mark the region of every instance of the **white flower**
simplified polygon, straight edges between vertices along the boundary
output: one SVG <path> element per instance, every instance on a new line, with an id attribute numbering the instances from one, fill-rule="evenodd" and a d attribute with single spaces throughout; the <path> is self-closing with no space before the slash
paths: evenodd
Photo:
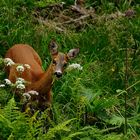
<path id="1" fill-rule="evenodd" d="M 83 68 L 80 64 L 74 63 L 70 65 L 67 67 L 67 70 L 78 69 L 78 70 L 82 70 Z"/>
<path id="2" fill-rule="evenodd" d="M 4 79 L 4 80 L 7 85 L 11 85 L 12 84 L 10 80 L 8 79 Z"/>
<path id="3" fill-rule="evenodd" d="M 15 85 L 16 84 L 17 85 L 26 83 L 24 82 L 26 81 L 22 78 L 17 78 L 16 81 Z"/>
<path id="4" fill-rule="evenodd" d="M 19 78 L 16 79 L 16 81 L 21 81 L 23 83 L 26 81 L 24 79 L 19 77 Z"/>
<path id="5" fill-rule="evenodd" d="M 0 87 L 5 87 L 5 85 L 4 84 L 0 84 Z"/>
<path id="6" fill-rule="evenodd" d="M 25 102 L 30 100 L 33 94 L 34 95 L 38 95 L 40 94 L 36 91 L 33 90 L 23 93 L 22 97 L 23 96 L 24 97 L 23 100 Z"/>
<path id="7" fill-rule="evenodd" d="M 15 64 L 12 59 L 8 58 L 5 58 L 4 60 L 4 64 L 7 66 L 11 66 Z"/>
<path id="8" fill-rule="evenodd" d="M 18 84 L 17 87 L 19 89 L 25 89 L 25 85 L 23 84 Z"/>
<path id="9" fill-rule="evenodd" d="M 27 93 L 34 95 L 38 95 L 40 94 L 36 91 L 32 90 L 27 92 Z"/>
<path id="10" fill-rule="evenodd" d="M 61 2 L 62 5 L 67 4 L 65 2 Z"/>
<path id="11" fill-rule="evenodd" d="M 28 69 L 30 69 L 31 68 L 29 64 L 24 64 L 24 66 Z"/>
<path id="12" fill-rule="evenodd" d="M 7 66 L 11 66 L 14 65 L 10 62 L 9 62 L 5 65 Z"/>
<path id="13" fill-rule="evenodd" d="M 24 72 L 24 67 L 22 65 L 18 65 L 16 68 L 17 71 L 20 72 Z"/>
<path id="14" fill-rule="evenodd" d="M 16 81 L 15 85 L 16 83 L 16 85 L 23 84 L 23 82 L 21 81 Z"/>
<path id="15" fill-rule="evenodd" d="M 24 101 L 30 100 L 31 98 L 30 94 L 28 93 L 23 93 Z"/>

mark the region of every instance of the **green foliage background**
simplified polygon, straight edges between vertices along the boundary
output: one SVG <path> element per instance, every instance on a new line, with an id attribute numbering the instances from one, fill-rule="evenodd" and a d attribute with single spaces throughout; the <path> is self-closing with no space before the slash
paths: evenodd
<path id="1" fill-rule="evenodd" d="M 48 112 L 47 108 L 42 114 L 38 111 L 32 116 L 28 116 L 27 114 L 20 111 L 19 101 L 15 101 L 14 95 L 9 87 L 0 89 L 0 139 L 5 140 L 28 140 L 33 139 L 44 140 L 115 140 L 124 140 L 139 139 L 140 135 L 140 82 L 140 2 L 137 0 L 102 0 L 98 1 L 94 0 L 87 0 L 85 5 L 88 9 L 90 7 L 95 8 L 96 16 L 95 22 L 87 22 L 87 26 L 83 27 L 80 31 L 68 28 L 66 33 L 59 33 L 54 29 L 45 26 L 36 22 L 34 18 L 34 11 L 38 8 L 42 8 L 60 1 L 50 0 L 51 1 L 43 0 L 3 0 L 0 3 L 0 55 L 2 59 L 6 51 L 13 45 L 19 43 L 26 43 L 32 46 L 39 54 L 43 62 L 43 67 L 46 68 L 50 62 L 50 56 L 47 47 L 51 38 L 55 38 L 59 45 L 61 51 L 66 52 L 71 48 L 80 47 L 80 53 L 76 59 L 70 62 L 72 63 L 76 62 L 83 66 L 83 70 L 81 71 L 74 70 L 70 72 L 66 72 L 60 80 L 55 82 L 52 90 L 53 92 L 53 101 L 52 110 L 53 118 L 49 118 Z M 133 18 L 119 16 L 114 18 L 108 18 L 111 14 L 119 11 L 123 13 L 129 9 L 133 9 L 137 13 Z M 127 96 L 127 133 L 124 134 L 125 114 L 125 93 Z M 128 89 L 125 88 L 126 83 L 125 79 L 126 71 L 126 47 L 128 51 L 128 81 L 127 79 Z M 6 76 L 4 72 L 3 64 L 1 64 L 0 74 L 1 84 Z M 67 7 L 75 2 L 72 0 L 66 0 Z"/>

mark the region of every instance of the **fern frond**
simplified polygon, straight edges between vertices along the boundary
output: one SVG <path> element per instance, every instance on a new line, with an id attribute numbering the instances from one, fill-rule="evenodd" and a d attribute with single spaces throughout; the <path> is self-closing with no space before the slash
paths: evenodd
<path id="1" fill-rule="evenodd" d="M 14 98 L 11 98 L 7 104 L 3 109 L 0 109 L 0 122 L 2 126 L 5 126 L 1 128 L 0 129 L 2 132 L 0 136 L 2 135 L 3 138 L 3 136 L 10 140 L 14 138 L 15 139 L 19 139 L 17 138 L 21 139 L 25 138 L 28 130 L 29 130 L 29 126 L 28 122 L 29 118 L 26 116 L 25 115 L 25 114 L 20 112 L 16 106 L 16 102 L 15 102 Z M 7 133 L 5 134 L 4 135 L 5 129 L 8 129 Z"/>
<path id="2" fill-rule="evenodd" d="M 124 124 L 125 120 L 124 117 L 115 115 L 113 115 L 111 119 L 109 121 L 110 124 L 115 125 L 122 126 L 120 125 Z"/>
<path id="3" fill-rule="evenodd" d="M 73 133 L 66 137 L 62 138 L 62 140 L 72 140 L 72 138 L 73 138 L 84 133 L 85 132 L 77 132 Z"/>
<path id="4" fill-rule="evenodd" d="M 12 123 L 5 117 L 4 116 L 0 114 L 0 122 L 1 122 L 6 126 L 7 126 L 12 129 L 13 129 Z"/>
<path id="5" fill-rule="evenodd" d="M 20 112 L 16 110 L 18 110 L 17 106 L 16 108 L 16 103 L 14 99 L 15 98 L 11 98 L 7 104 L 2 111 L 4 116 L 11 121 L 15 120 L 19 115 Z"/>
<path id="6" fill-rule="evenodd" d="M 68 120 L 55 126 L 54 128 L 50 128 L 47 133 L 47 134 L 44 135 L 44 139 L 50 140 L 54 138 L 55 138 L 55 134 L 61 132 L 62 131 L 66 131 L 66 132 L 70 131 L 70 128 L 67 127 L 68 124 L 75 120 L 76 119 L 71 119 L 69 120 Z"/>

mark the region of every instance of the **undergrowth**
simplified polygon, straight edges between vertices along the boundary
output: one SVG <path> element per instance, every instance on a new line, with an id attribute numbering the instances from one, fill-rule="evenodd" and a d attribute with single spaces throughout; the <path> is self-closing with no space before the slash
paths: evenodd
<path id="1" fill-rule="evenodd" d="M 76 70 L 66 71 L 62 78 L 55 82 L 53 86 L 53 101 L 51 109 L 52 111 L 52 118 L 48 114 L 48 108 L 43 113 L 38 110 L 32 117 L 21 111 L 20 105 L 13 92 L 10 88 L 0 88 L 0 139 L 5 140 L 16 140 L 20 139 L 25 140 L 35 139 L 42 140 L 96 140 L 137 140 L 140 136 L 140 100 L 139 96 L 140 90 L 140 32 L 140 14 L 139 1 L 133 0 L 128 1 L 124 0 L 115 1 L 109 0 L 110 1 L 103 0 L 97 1 L 87 0 L 84 6 L 88 9 L 95 9 L 95 18 L 86 20 L 83 27 L 79 30 L 65 26 L 65 32 L 59 32 L 51 26 L 46 26 L 37 22 L 35 15 L 48 6 L 56 3 L 60 3 L 60 1 L 49 1 L 27 0 L 23 1 L 19 0 L 12 1 L 8 0 L 3 0 L 0 4 L 0 55 L 2 59 L 6 51 L 13 45 L 19 43 L 26 43 L 32 46 L 39 54 L 43 62 L 44 69 L 46 69 L 50 62 L 50 57 L 47 46 L 51 38 L 55 38 L 60 47 L 60 50 L 67 51 L 71 48 L 80 48 L 80 54 L 72 63 L 76 62 L 83 66 L 83 70 L 81 71 Z M 0 75 L 1 85 L 6 77 L 3 64 L 0 61 Z M 124 13 L 131 9 L 135 14 L 131 16 L 121 16 L 116 13 Z M 69 7 L 75 1 L 67 0 L 65 8 Z M 126 58 L 128 67 L 126 72 Z M 123 130 L 125 129 L 125 125 L 127 125 L 127 131 Z M 127 81 L 124 80 L 127 73 Z M 126 109 L 125 106 L 125 95 L 126 97 Z M 128 54 L 127 59 L 126 56 L 126 49 Z M 126 81 L 128 85 L 126 89 Z M 127 119 L 127 124 L 126 124 L 125 119 Z"/>

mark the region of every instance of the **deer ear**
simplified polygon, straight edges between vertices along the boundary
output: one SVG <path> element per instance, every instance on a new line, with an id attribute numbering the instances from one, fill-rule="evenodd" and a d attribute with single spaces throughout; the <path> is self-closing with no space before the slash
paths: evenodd
<path id="1" fill-rule="evenodd" d="M 68 53 L 67 55 L 69 59 L 71 59 L 75 57 L 76 57 L 79 52 L 79 48 L 73 48 L 75 49 L 71 49 Z"/>
<path id="2" fill-rule="evenodd" d="M 55 41 L 56 40 L 51 40 L 51 41 L 48 46 L 49 49 L 52 55 L 54 55 L 58 53 L 58 46 Z"/>

